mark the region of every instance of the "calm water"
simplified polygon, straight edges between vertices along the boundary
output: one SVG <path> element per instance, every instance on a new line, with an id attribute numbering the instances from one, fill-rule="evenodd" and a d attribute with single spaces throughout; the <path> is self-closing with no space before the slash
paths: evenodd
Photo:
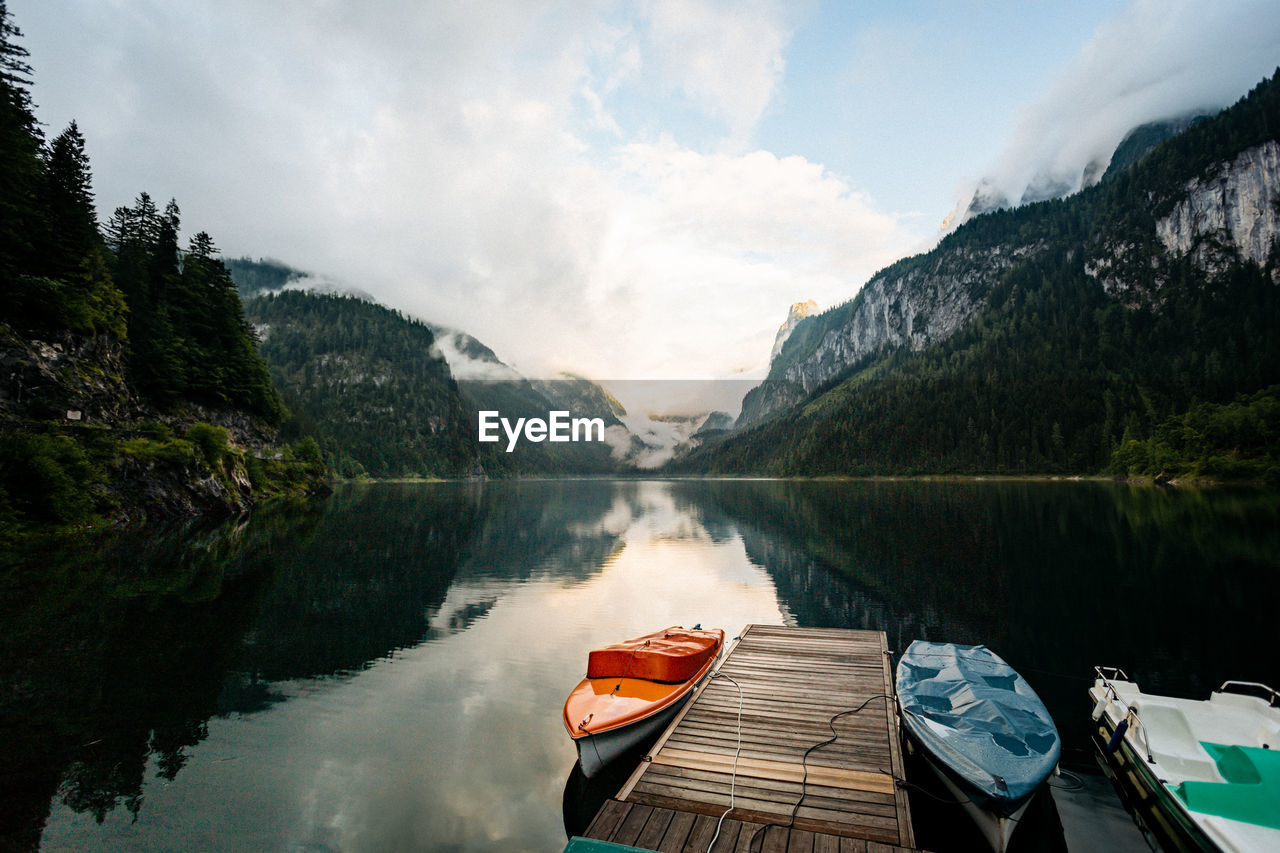
<path id="1" fill-rule="evenodd" d="M 1201 697 L 1227 677 L 1280 684 L 1273 618 L 1280 595 L 1280 495 L 1254 491 L 1173 492 L 1089 483 L 970 483 L 588 482 L 352 486 L 319 506 L 270 509 L 234 525 L 126 537 L 88 549 L 75 544 L 0 573 L 0 846 L 57 850 L 558 850 L 565 842 L 564 796 L 576 755 L 559 722 L 562 699 L 582 674 L 588 648 L 672 624 L 723 626 L 731 635 L 750 622 L 882 629 L 898 651 L 915 638 L 987 643 L 1030 679 L 1060 722 L 1069 766 L 1089 767 L 1086 688 L 1094 663 L 1122 665 L 1149 690 Z"/>

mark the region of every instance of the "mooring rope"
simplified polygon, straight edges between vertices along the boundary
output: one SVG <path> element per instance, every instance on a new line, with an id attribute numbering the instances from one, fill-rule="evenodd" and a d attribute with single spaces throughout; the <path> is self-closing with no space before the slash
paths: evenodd
<path id="1" fill-rule="evenodd" d="M 744 701 L 742 687 L 731 677 L 724 674 L 719 670 L 710 675 L 712 679 L 722 678 L 733 684 L 737 688 L 739 701 L 737 717 L 737 747 L 735 753 L 731 781 L 729 806 L 721 816 L 717 824 L 715 833 L 707 849 L 707 853 L 711 852 L 720 835 L 723 822 L 729 813 L 733 811 L 735 803 L 736 775 L 737 765 L 742 746 L 742 713 Z"/>

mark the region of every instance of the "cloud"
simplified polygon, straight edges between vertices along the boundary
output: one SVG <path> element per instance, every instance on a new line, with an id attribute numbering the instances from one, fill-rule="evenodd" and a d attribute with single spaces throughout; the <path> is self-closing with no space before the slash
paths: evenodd
<path id="1" fill-rule="evenodd" d="M 110 6 L 85 0 L 58 14 L 60 33 L 45 43 L 83 61 L 38 62 L 37 90 L 53 124 L 76 117 L 87 136 L 103 215 L 145 189 L 159 199 L 178 198 L 188 230 L 207 230 L 227 255 L 273 256 L 368 292 L 391 306 L 476 335 L 527 374 L 662 378 L 759 369 L 787 306 L 802 295 L 828 302 L 846 298 L 876 266 L 892 259 L 897 223 L 813 162 L 750 151 L 749 138 L 776 91 L 787 35 L 782 6 L 770 3 L 656 3 L 639 8 L 552 0 L 531 3 L 335 4 L 319 15 L 312 3 L 235 0 L 216 13 L 198 3 Z M 662 135 L 670 95 L 684 102 L 689 140 Z M 15 11 L 20 24 L 49 15 L 38 5 Z"/>
<path id="2" fill-rule="evenodd" d="M 981 184 L 986 192 L 1012 203 L 1044 196 L 1050 187 L 1064 193 L 1080 189 L 1085 170 L 1096 164 L 1104 169 L 1117 145 L 1131 129 L 1145 123 L 1203 112 L 1214 112 L 1232 103 L 1275 69 L 1280 56 L 1280 18 L 1269 0 L 1206 4 L 1192 0 L 1139 0 L 1103 23 L 1043 97 L 1020 110 L 1014 134 Z M 973 190 L 961 191 L 966 204 Z"/>
<path id="3" fill-rule="evenodd" d="M 648 7 L 648 28 L 655 61 L 668 88 L 676 89 L 707 113 L 723 121 L 729 129 L 728 143 L 738 148 L 744 145 L 774 95 L 785 68 L 783 51 L 789 38 L 779 4 L 757 0 L 753 2 L 715 3 L 702 0 L 662 0 Z"/>
<path id="4" fill-rule="evenodd" d="M 41 118 L 56 130 L 75 117 L 86 135 L 103 213 L 147 190 L 157 199 L 178 198 L 188 231 L 207 230 L 227 255 L 273 256 L 363 290 L 395 308 L 474 335 L 528 376 L 568 372 L 600 379 L 721 377 L 760 371 L 790 303 L 811 298 L 824 307 L 848 300 L 874 271 L 920 246 L 920 219 L 888 212 L 843 173 L 808 156 L 780 156 L 757 145 L 760 123 L 785 113 L 783 88 L 792 36 L 811 7 L 760 0 L 622 4 L 573 0 L 407 4 L 394 0 L 319 5 L 307 0 L 150 3 L 12 0 L 15 19 L 28 33 Z M 1133 125 L 1180 111 L 1226 105 L 1272 69 L 1280 21 L 1260 0 L 1215 5 L 1141 0 L 1104 23 L 1044 97 L 1027 107 L 988 180 L 1013 199 L 1044 178 L 1077 183 L 1086 163 L 1104 157 Z M 858 103 L 859 120 L 890 138 L 900 110 L 963 122 L 967 109 L 932 109 L 923 80 L 937 79 L 947 105 L 964 102 L 947 88 L 965 75 L 935 75 L 936 60 L 909 90 L 922 103 Z M 841 107 L 821 80 L 797 77 L 792 105 L 811 97 L 807 133 L 832 135 L 827 107 Z M 900 185 L 925 172 L 920 160 L 947 159 L 940 130 L 881 169 Z M 862 58 L 890 77 L 924 62 L 910 38 Z M 847 44 L 877 45 L 876 33 L 912 32 L 917 20 L 897 17 Z"/>

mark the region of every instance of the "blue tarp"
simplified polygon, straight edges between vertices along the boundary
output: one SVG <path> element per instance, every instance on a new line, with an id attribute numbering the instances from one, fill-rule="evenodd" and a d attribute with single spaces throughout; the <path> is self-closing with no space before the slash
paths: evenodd
<path id="1" fill-rule="evenodd" d="M 980 806 L 1002 814 L 1010 814 L 1041 785 L 1060 759 L 1061 741 L 1052 719 L 1035 692 L 1018 673 L 987 647 L 914 641 L 899 661 L 896 678 L 897 692 L 905 729 L 932 758 L 952 773 Z"/>

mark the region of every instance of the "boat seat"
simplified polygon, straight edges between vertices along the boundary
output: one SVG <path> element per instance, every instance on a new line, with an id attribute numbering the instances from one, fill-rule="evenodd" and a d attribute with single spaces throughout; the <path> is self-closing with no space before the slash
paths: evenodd
<path id="1" fill-rule="evenodd" d="M 1258 825 L 1280 829 L 1280 752 L 1268 749 L 1204 743 L 1203 747 L 1215 758 L 1217 768 L 1225 782 L 1188 781 L 1174 787 L 1174 791 L 1191 810 Z"/>
<path id="2" fill-rule="evenodd" d="M 1143 734 L 1150 739 L 1150 747 L 1153 753 L 1172 757 L 1191 758 L 1203 757 L 1204 753 L 1199 741 L 1194 735 L 1183 712 L 1179 709 L 1147 702 L 1134 703 L 1133 708 L 1144 730 Z M 1135 742 L 1145 743 L 1141 736 L 1134 735 Z"/>
<path id="3" fill-rule="evenodd" d="M 1145 731 L 1135 732 L 1131 727 L 1129 737 L 1130 742 L 1138 747 L 1138 751 L 1148 745 L 1146 738 L 1150 738 L 1149 747 L 1162 777 L 1205 779 L 1216 778 L 1214 762 L 1204 750 L 1200 742 L 1194 735 L 1182 709 L 1145 701 L 1136 703 L 1132 706 Z"/>

